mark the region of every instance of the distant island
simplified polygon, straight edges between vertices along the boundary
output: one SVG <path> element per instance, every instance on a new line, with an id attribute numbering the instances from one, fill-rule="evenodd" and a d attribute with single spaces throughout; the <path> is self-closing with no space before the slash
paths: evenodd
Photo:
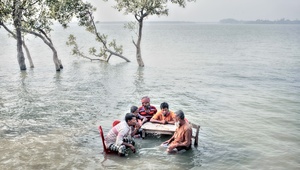
<path id="1" fill-rule="evenodd" d="M 238 20 L 230 18 L 226 19 L 223 19 L 219 21 L 220 23 L 231 24 L 300 24 L 300 20 L 295 20 L 291 21 L 293 20 L 283 19 L 285 18 L 278 20 L 273 21 L 267 20 L 263 20 L 259 19 L 254 21 L 246 21 Z"/>

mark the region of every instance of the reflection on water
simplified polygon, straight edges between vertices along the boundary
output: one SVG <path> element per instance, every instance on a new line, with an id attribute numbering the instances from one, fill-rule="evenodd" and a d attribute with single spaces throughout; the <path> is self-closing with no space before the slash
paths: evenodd
<path id="1" fill-rule="evenodd" d="M 298 169 L 299 163 L 298 158 L 300 154 L 299 147 L 299 95 L 300 90 L 299 79 L 299 58 L 300 54 L 299 45 L 300 30 L 297 25 L 213 25 L 187 23 L 183 24 L 150 24 L 145 26 L 144 56 L 146 67 L 138 68 L 134 58 L 135 54 L 131 43 L 131 37 L 117 34 L 123 28 L 122 24 L 102 24 L 103 29 L 112 34 L 124 44 L 124 55 L 129 57 L 132 63 L 126 63 L 112 58 L 110 63 L 91 62 L 70 55 L 66 46 L 57 47 L 64 66 L 62 72 L 55 72 L 51 53 L 47 47 L 41 46 L 41 42 L 29 37 L 28 46 L 40 48 L 30 48 L 35 68 L 20 73 L 17 66 L 16 52 L 12 50 L 12 44 L 8 38 L 0 42 L 0 47 L 8 50 L 2 50 L 0 68 L 0 169 L 167 169 Z M 184 153 L 168 155 L 159 145 L 169 137 L 165 136 L 149 136 L 145 139 L 136 139 L 138 151 L 125 158 L 104 154 L 98 130 L 100 124 L 105 132 L 109 132 L 113 120 L 122 118 L 132 105 L 141 105 L 140 98 L 146 95 L 150 96 L 152 105 L 158 107 L 164 101 L 168 102 L 172 111 L 182 109 L 190 121 L 200 125 L 199 145 Z M 54 41 L 65 41 L 67 34 L 62 30 L 52 37 Z M 81 31 L 75 28 L 67 31 L 72 32 Z"/>
<path id="2" fill-rule="evenodd" d="M 143 74 L 144 68 L 139 68 L 141 67 L 137 68 L 137 70 L 135 74 L 135 82 L 134 80 L 135 89 L 134 94 L 143 94 L 143 86 L 145 86 L 144 77 L 144 72 Z"/>

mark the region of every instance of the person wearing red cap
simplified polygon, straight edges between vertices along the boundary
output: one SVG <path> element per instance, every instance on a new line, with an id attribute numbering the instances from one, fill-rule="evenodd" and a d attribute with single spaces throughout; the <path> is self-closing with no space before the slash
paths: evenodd
<path id="1" fill-rule="evenodd" d="M 151 105 L 150 104 L 150 98 L 148 96 L 144 96 L 143 98 L 142 96 L 141 103 L 142 101 L 142 106 L 140 106 L 138 110 L 139 110 L 139 114 L 147 118 L 148 120 L 149 121 L 157 111 L 156 107 Z"/>

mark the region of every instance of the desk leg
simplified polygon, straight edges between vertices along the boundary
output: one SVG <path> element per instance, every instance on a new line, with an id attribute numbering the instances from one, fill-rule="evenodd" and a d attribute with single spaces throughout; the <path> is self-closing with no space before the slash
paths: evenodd
<path id="1" fill-rule="evenodd" d="M 142 137 L 144 140 L 145 136 L 145 130 L 142 130 Z"/>

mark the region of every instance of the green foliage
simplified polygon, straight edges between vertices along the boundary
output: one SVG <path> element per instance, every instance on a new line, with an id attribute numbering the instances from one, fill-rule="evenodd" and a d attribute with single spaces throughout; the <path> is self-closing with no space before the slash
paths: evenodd
<path id="1" fill-rule="evenodd" d="M 97 57 L 101 57 L 105 60 L 109 57 L 107 56 L 115 55 L 119 56 L 122 55 L 123 51 L 122 46 L 118 46 L 116 43 L 116 40 L 112 40 L 111 42 L 108 42 L 108 36 L 104 34 L 99 33 L 95 24 L 94 20 L 93 13 L 96 9 L 92 7 L 92 5 L 85 3 L 80 6 L 79 11 L 76 16 L 79 20 L 78 24 L 85 27 L 87 31 L 95 35 L 95 40 L 100 43 L 103 44 L 99 46 L 99 53 L 97 53 L 97 51 L 95 47 L 93 47 L 89 48 L 89 54 L 93 55 Z M 74 41 L 75 41 L 73 37 L 69 37 L 69 40 L 68 45 L 74 46 L 73 47 L 73 52 L 75 48 L 75 50 L 77 55 L 78 55 L 79 51 L 77 44 L 75 45 Z M 90 58 L 86 56 L 83 57 L 91 59 Z M 112 49 L 114 50 L 112 52 L 111 48 Z"/>
<path id="2" fill-rule="evenodd" d="M 91 54 L 96 55 L 97 50 L 93 47 L 92 46 L 89 50 L 90 55 Z"/>
<path id="3" fill-rule="evenodd" d="M 117 53 L 122 54 L 123 52 L 123 46 L 122 45 L 118 46 L 116 43 L 116 41 L 117 40 L 113 39 L 114 40 L 109 43 L 109 47 L 112 47 L 115 51 Z"/>
<path id="4" fill-rule="evenodd" d="M 117 4 L 117 5 L 113 6 L 119 11 L 120 11 L 124 10 L 124 14 L 128 14 L 131 13 L 138 17 L 145 17 L 149 15 L 167 15 L 168 13 L 168 9 L 166 9 L 166 5 L 167 1 L 165 0 L 116 0 Z"/>
<path id="5" fill-rule="evenodd" d="M 43 30 L 46 34 L 52 31 L 51 27 L 54 21 L 59 22 L 63 27 L 67 27 L 68 25 L 75 16 L 82 21 L 87 20 L 87 17 L 84 12 L 92 10 L 95 10 L 90 3 L 85 3 L 81 0 L 1 0 L 0 5 L 0 22 L 7 24 L 11 24 L 14 21 L 13 14 L 15 10 L 22 10 L 22 15 L 21 28 L 28 30 Z M 14 2 L 18 3 L 18 6 L 14 6 Z"/>
<path id="6" fill-rule="evenodd" d="M 74 35 L 70 34 L 68 40 L 69 41 L 65 43 L 69 46 L 71 46 L 76 44 L 76 37 Z"/>
<path id="7" fill-rule="evenodd" d="M 114 0 L 118 3 L 113 7 L 119 11 L 124 11 L 124 14 L 128 14 L 130 13 L 135 15 L 135 17 L 142 18 L 146 17 L 149 15 L 155 15 L 159 16 L 164 15 L 168 15 L 168 12 L 167 3 L 170 2 L 174 4 L 178 4 L 179 6 L 184 7 L 186 6 L 186 2 L 197 1 L 195 0 L 147 0 Z"/>
<path id="8" fill-rule="evenodd" d="M 73 55 L 77 55 L 82 57 L 87 58 L 84 54 L 84 53 L 81 52 L 76 42 L 76 38 L 75 36 L 71 34 L 72 35 L 69 35 L 68 41 L 65 43 L 69 46 L 73 46 L 73 48 L 71 54 Z"/>
<path id="9" fill-rule="evenodd" d="M 137 36 L 138 34 L 136 30 L 138 30 L 138 23 L 136 22 L 131 21 L 133 22 L 129 22 L 124 25 L 124 28 L 134 32 Z"/>
<path id="10" fill-rule="evenodd" d="M 11 16 L 13 8 L 12 7 L 13 5 L 11 0 L 1 0 L 0 3 L 0 22 L 3 23 L 8 22 L 8 20 Z"/>

